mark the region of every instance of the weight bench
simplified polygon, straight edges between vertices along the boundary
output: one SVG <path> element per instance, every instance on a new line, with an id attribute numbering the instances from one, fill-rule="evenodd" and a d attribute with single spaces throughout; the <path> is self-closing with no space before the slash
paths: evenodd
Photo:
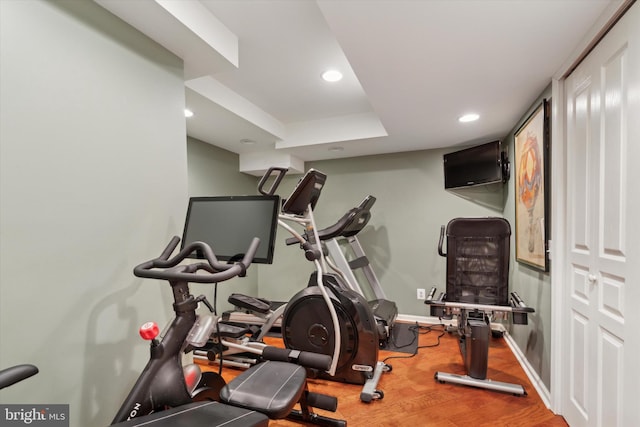
<path id="1" fill-rule="evenodd" d="M 210 401 L 208 402 L 195 402 L 117 424 L 122 427 L 144 426 L 163 427 L 191 427 L 195 426 L 220 427 L 268 427 L 268 415 L 254 411 Z M 38 369 L 35 365 L 23 364 L 0 370 L 0 389 L 7 387 L 38 373 Z"/>
<path id="2" fill-rule="evenodd" d="M 437 381 L 454 383 L 510 393 L 516 395 L 527 395 L 524 386 L 494 381 L 486 378 L 487 373 L 489 341 L 492 332 L 490 326 L 492 318 L 505 318 L 511 313 L 513 324 L 528 324 L 527 314 L 534 312 L 533 308 L 527 307 L 515 291 L 509 297 L 508 284 L 511 230 L 508 221 L 503 218 L 456 218 L 449 222 L 446 229 L 447 245 L 447 253 L 443 249 L 445 226 L 441 228 L 438 250 L 440 255 L 447 258 L 446 281 L 446 291 L 434 299 L 436 288 L 432 289 L 424 303 L 430 306 L 430 315 L 449 319 L 457 315 L 457 331 L 459 335 L 459 344 L 467 375 L 460 375 L 436 372 L 434 376 Z"/>
<path id="3" fill-rule="evenodd" d="M 335 412 L 337 408 L 337 398 L 310 392 L 307 386 L 307 370 L 303 365 L 313 368 L 328 369 L 332 359 L 327 356 L 270 347 L 266 347 L 264 357 L 278 360 L 268 360 L 253 366 L 240 374 L 221 389 L 219 396 L 220 402 L 196 402 L 113 425 L 120 427 L 144 426 L 163 427 L 215 427 L 219 426 L 232 427 L 267 427 L 269 419 L 281 419 L 286 418 L 296 421 L 334 427 L 346 427 L 346 421 L 327 417 L 314 413 L 312 408 L 319 408 Z M 300 404 L 300 410 L 293 409 L 296 404 Z"/>

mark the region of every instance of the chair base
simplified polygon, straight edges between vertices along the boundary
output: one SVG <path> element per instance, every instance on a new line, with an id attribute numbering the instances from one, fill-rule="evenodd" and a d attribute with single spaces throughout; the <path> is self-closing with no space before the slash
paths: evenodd
<path id="1" fill-rule="evenodd" d="M 384 394 L 381 390 L 377 389 L 378 383 L 383 373 L 390 371 L 390 366 L 383 362 L 379 361 L 376 364 L 372 378 L 366 381 L 361 392 L 360 397 L 361 401 L 368 403 L 374 400 L 378 400 L 383 398 Z"/>
<path id="2" fill-rule="evenodd" d="M 460 375 L 440 372 L 436 372 L 433 378 L 442 383 L 446 382 L 475 387 L 480 388 L 507 393 L 519 396 L 523 396 L 527 395 L 526 391 L 522 385 L 507 383 L 485 379 L 478 379 L 465 375 Z"/>

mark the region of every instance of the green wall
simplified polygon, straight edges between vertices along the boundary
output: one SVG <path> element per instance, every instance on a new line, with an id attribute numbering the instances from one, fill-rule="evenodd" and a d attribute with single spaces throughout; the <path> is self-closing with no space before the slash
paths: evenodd
<path id="1" fill-rule="evenodd" d="M 515 181 L 513 177 L 509 182 L 504 215 L 510 222 L 512 226 L 511 255 L 511 275 L 510 288 L 518 293 L 527 304 L 535 309 L 535 313 L 528 316 L 529 325 L 515 325 L 509 328 L 509 332 L 534 370 L 539 376 L 545 387 L 550 391 L 551 323 L 551 284 L 550 273 L 536 270 L 515 260 Z M 512 170 L 515 170 L 513 155 L 514 151 L 514 135 L 526 120 L 545 98 L 551 100 L 551 85 L 549 85 L 540 96 L 525 113 L 504 141 L 509 144 L 509 152 L 512 159 Z M 553 185 L 553 177 L 547 183 L 548 188 Z M 550 157 L 547 157 L 547 166 L 550 171 Z M 547 218 L 547 226 L 552 227 L 550 218 Z"/>
<path id="2" fill-rule="evenodd" d="M 138 326 L 151 319 L 163 326 L 171 315 L 171 290 L 163 283 L 135 278 L 132 273 L 134 265 L 158 255 L 172 236 L 181 230 L 187 198 L 187 159 L 185 136 L 183 66 L 182 61 L 91 1 L 1 1 L 0 6 L 0 257 L 0 367 L 32 362 L 41 370 L 37 376 L 0 392 L 0 403 L 70 404 L 70 426 L 79 427 L 108 425 L 148 358 L 148 345 L 138 337 Z"/>
<path id="3" fill-rule="evenodd" d="M 225 150 L 200 141 L 194 138 L 187 137 L 188 178 L 189 195 L 193 197 L 236 195 L 250 195 L 257 194 L 257 181 L 255 177 L 239 172 L 239 158 L 237 154 Z"/>

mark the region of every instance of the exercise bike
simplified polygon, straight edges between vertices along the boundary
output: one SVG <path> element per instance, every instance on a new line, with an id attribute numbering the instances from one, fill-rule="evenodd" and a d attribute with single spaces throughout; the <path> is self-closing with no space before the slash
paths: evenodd
<path id="1" fill-rule="evenodd" d="M 210 246 L 202 242 L 194 242 L 187 245 L 173 257 L 169 258 L 181 240 L 175 236 L 159 257 L 138 265 L 134 270 L 135 276 L 169 281 L 173 292 L 175 317 L 160 338 L 158 325 L 150 322 L 143 325 L 140 330 L 141 337 L 150 341 L 150 360 L 115 416 L 111 425 L 124 426 L 146 425 L 163 426 L 187 425 L 194 426 L 267 426 L 269 419 L 289 418 L 297 421 L 338 427 L 345 426 L 347 422 L 314 414 L 313 407 L 336 411 L 337 400 L 332 397 L 309 392 L 306 380 L 307 371 L 302 365 L 315 369 L 327 369 L 331 359 L 325 356 L 273 348 L 263 348 L 263 358 L 269 360 L 254 366 L 227 384 L 217 372 L 203 372 L 195 363 L 182 367 L 181 356 L 202 345 L 219 327 L 217 319 L 196 314 L 197 304 L 202 303 L 213 311 L 205 296 L 194 297 L 189 291 L 189 283 L 217 283 L 245 275 L 258 246 L 260 239 L 254 239 L 240 262 L 229 264 L 218 261 Z M 204 260 L 188 264 L 182 264 L 191 252 L 198 250 L 204 255 Z M 292 409 L 298 402 L 301 409 L 297 411 Z M 299 364 L 289 363 L 296 360 Z"/>
<path id="2" fill-rule="evenodd" d="M 436 287 L 432 288 L 424 303 L 430 306 L 430 315 L 450 319 L 455 315 L 460 349 L 467 375 L 460 375 L 442 372 L 435 372 L 434 377 L 439 383 L 453 383 L 523 396 L 527 394 L 522 385 L 501 382 L 487 379 L 487 374 L 490 337 L 503 334 L 491 330 L 491 319 L 504 319 L 511 315 L 513 324 L 528 324 L 528 314 L 534 313 L 534 309 L 526 305 L 516 292 L 509 293 L 508 284 L 511 227 L 505 218 L 456 218 L 451 220 L 446 227 L 446 237 L 447 251 L 442 250 L 445 237 L 445 226 L 441 227 L 438 249 L 439 255 L 447 258 L 446 291 L 435 297 Z"/>

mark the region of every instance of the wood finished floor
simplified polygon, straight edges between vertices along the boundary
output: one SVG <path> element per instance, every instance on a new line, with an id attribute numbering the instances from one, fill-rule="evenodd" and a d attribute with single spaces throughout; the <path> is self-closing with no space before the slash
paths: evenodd
<path id="1" fill-rule="evenodd" d="M 386 359 L 386 363 L 392 365 L 392 372 L 384 373 L 377 387 L 384 392 L 384 398 L 370 403 L 361 402 L 359 398 L 361 386 L 314 379 L 309 381 L 310 390 L 338 396 L 338 409 L 336 413 L 315 411 L 329 416 L 345 419 L 350 427 L 413 426 L 567 426 L 565 420 L 547 409 L 513 354 L 504 339 L 491 339 L 487 378 L 497 381 L 520 384 L 525 387 L 528 395 L 520 397 L 498 392 L 451 384 L 435 382 L 434 375 L 436 371 L 459 374 L 465 374 L 456 336 L 445 332 L 438 340 L 442 327 L 438 326 L 428 333 L 423 326 L 419 338 L 419 351 L 415 357 Z M 241 371 L 231 368 L 224 368 L 223 375 L 228 382 Z M 288 426 L 301 425 L 287 420 L 271 420 L 270 426 Z M 407 357 L 405 353 L 380 351 L 379 360 L 394 356 Z M 266 343 L 282 347 L 282 340 L 275 338 L 267 338 Z"/>

